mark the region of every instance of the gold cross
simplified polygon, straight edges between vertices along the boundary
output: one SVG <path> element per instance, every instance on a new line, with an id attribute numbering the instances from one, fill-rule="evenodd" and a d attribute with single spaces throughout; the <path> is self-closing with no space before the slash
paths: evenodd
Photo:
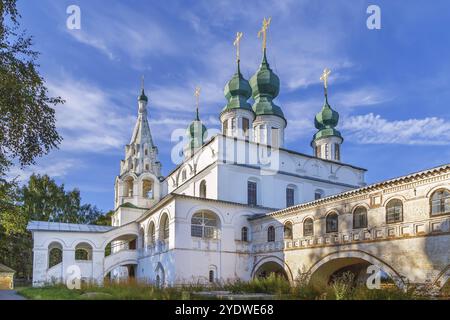
<path id="1" fill-rule="evenodd" d="M 258 33 L 258 38 L 260 38 L 262 33 L 263 39 L 262 46 L 263 52 L 265 48 L 266 50 L 266 42 L 267 30 L 269 26 L 271 21 L 271 17 L 267 18 L 269 19 L 264 18 L 263 20 L 263 24 L 261 29 Z"/>
<path id="2" fill-rule="evenodd" d="M 327 68 L 326 67 L 323 71 L 322 76 L 321 74 L 320 80 L 323 81 L 324 85 L 325 95 L 327 95 L 327 91 L 328 79 L 331 72 L 331 70 Z"/>
<path id="3" fill-rule="evenodd" d="M 243 33 L 241 32 L 237 32 L 236 35 L 236 37 L 233 43 L 234 46 L 236 46 L 236 53 L 237 61 L 241 60 L 240 59 L 240 42 L 243 35 Z"/>

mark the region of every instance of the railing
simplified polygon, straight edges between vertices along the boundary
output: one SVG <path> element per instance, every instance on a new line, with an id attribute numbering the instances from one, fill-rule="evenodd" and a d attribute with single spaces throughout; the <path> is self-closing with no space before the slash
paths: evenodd
<path id="1" fill-rule="evenodd" d="M 421 236 L 450 232 L 450 217 L 438 218 L 433 217 L 425 220 L 388 224 L 378 227 L 349 230 L 341 232 L 331 233 L 327 233 L 316 236 L 301 237 L 296 239 L 271 242 L 266 242 L 252 245 L 252 252 L 260 252 L 279 251 L 287 249 L 302 248 L 311 248 L 319 246 L 330 246 L 351 243 L 355 243 L 382 240 L 389 240 L 408 237 Z"/>
<path id="2" fill-rule="evenodd" d="M 116 252 L 104 258 L 104 269 L 105 271 L 109 270 L 110 271 L 113 267 L 118 266 L 123 263 L 137 263 L 138 254 L 137 250 L 123 250 Z"/>

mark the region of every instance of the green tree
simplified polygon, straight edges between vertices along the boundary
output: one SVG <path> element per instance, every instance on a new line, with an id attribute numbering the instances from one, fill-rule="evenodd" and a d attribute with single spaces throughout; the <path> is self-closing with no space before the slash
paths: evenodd
<path id="1" fill-rule="evenodd" d="M 16 0 L 0 0 L 0 178 L 16 158 L 21 165 L 28 165 L 34 163 L 34 159 L 47 153 L 53 148 L 57 147 L 62 139 L 57 132 L 55 126 L 55 112 L 53 107 L 64 102 L 60 97 L 50 97 L 44 80 L 37 70 L 38 66 L 37 62 L 38 52 L 32 49 L 32 38 L 20 30 L 19 21 L 20 15 L 16 6 Z"/>

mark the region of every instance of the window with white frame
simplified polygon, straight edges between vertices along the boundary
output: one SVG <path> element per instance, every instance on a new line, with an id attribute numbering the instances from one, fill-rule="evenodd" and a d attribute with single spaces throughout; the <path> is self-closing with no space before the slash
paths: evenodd
<path id="1" fill-rule="evenodd" d="M 207 211 L 202 211 L 194 214 L 191 219 L 191 236 L 194 237 L 204 238 L 211 239 L 218 239 L 219 235 L 219 221 L 217 217 L 213 212 Z"/>

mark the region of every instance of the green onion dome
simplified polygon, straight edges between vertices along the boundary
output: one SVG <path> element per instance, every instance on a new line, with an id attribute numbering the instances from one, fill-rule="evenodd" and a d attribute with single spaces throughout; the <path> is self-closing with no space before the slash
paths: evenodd
<path id="1" fill-rule="evenodd" d="M 250 78 L 250 85 L 252 89 L 252 94 L 255 101 L 252 108 L 256 115 L 275 115 L 286 120 L 280 107 L 274 104 L 272 100 L 279 94 L 280 82 L 279 78 L 271 69 L 267 61 L 266 54 L 266 50 L 264 49 L 263 59 L 259 68 L 255 74 Z"/>
<path id="2" fill-rule="evenodd" d="M 339 113 L 332 109 L 328 102 L 327 96 L 325 96 L 325 101 L 321 111 L 315 116 L 314 122 L 315 126 L 319 131 L 314 135 L 313 139 L 315 140 L 326 137 L 333 136 L 342 138 L 341 133 L 334 128 L 337 126 L 339 119 Z"/>
<path id="3" fill-rule="evenodd" d="M 251 97 L 252 91 L 249 83 L 242 75 L 240 70 L 239 60 L 237 63 L 237 70 L 230 81 L 226 84 L 224 90 L 224 94 L 228 102 L 224 108 L 222 109 L 222 113 L 232 110 L 237 109 L 243 109 L 247 110 L 252 111 L 251 105 L 246 101 Z"/>
<path id="4" fill-rule="evenodd" d="M 197 110 L 197 115 L 195 120 L 191 122 L 187 130 L 187 137 L 189 141 L 189 144 L 191 148 L 197 148 L 202 146 L 204 142 L 205 132 L 206 134 L 207 129 L 205 125 L 201 122 L 199 118 L 198 112 Z"/>

